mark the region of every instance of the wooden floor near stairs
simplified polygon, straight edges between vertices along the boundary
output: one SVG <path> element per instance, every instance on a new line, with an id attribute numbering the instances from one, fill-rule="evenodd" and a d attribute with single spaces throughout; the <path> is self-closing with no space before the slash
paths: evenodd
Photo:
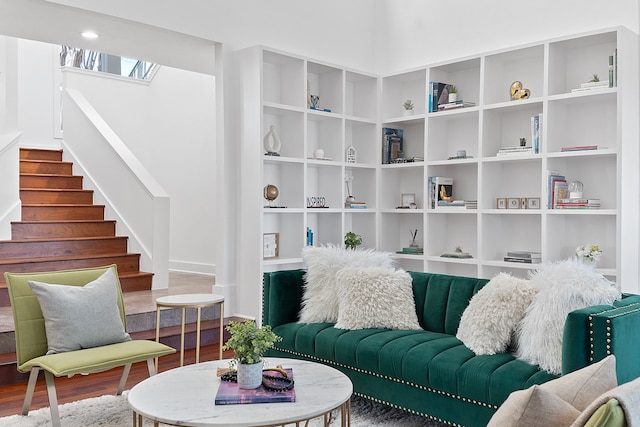
<path id="1" fill-rule="evenodd" d="M 211 276 L 172 272 L 169 276 L 169 289 L 124 293 L 126 315 L 155 312 L 155 298 L 167 295 L 190 293 L 211 293 L 215 278 Z M 121 369 L 114 369 L 105 372 L 83 376 L 65 377 L 56 379 L 59 403 L 66 403 L 81 399 L 115 393 L 115 389 L 121 373 Z M 26 377 L 23 381 L 6 385 L 0 385 L 0 417 L 20 413 L 26 387 Z M 132 368 L 126 386 L 128 390 L 139 382 L 148 377 L 146 363 L 137 363 Z M 40 376 L 31 409 L 35 409 L 48 406 L 48 400 L 43 375 Z M 218 342 L 201 346 L 200 361 L 217 360 L 219 350 Z M 10 307 L 0 307 L 0 332 L 13 329 L 13 321 Z M 159 368 L 160 372 L 179 366 L 179 353 L 161 358 Z M 214 328 L 208 331 L 212 336 L 217 337 L 219 321 L 203 322 L 203 328 Z M 154 325 L 146 331 L 138 334 L 137 338 L 153 339 L 155 332 Z M 187 349 L 185 353 L 185 363 L 193 363 L 195 359 L 195 349 Z M 177 335 L 179 326 L 165 329 L 177 329 L 170 334 Z M 230 357 L 233 353 L 226 351 L 224 358 Z M 174 340 L 174 346 L 178 348 L 179 340 Z M 226 316 L 225 323 L 232 319 Z"/>

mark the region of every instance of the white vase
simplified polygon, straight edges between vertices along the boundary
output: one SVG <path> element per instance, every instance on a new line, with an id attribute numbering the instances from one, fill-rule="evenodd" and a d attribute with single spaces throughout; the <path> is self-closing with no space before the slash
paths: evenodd
<path id="1" fill-rule="evenodd" d="M 240 363 L 237 367 L 237 380 L 239 388 L 244 389 L 253 389 L 257 388 L 261 385 L 262 381 L 262 377 L 263 361 L 253 364 L 244 364 Z"/>
<path id="2" fill-rule="evenodd" d="M 277 134 L 273 125 L 271 125 L 268 132 L 265 135 L 263 139 L 263 146 L 267 153 L 273 155 L 277 155 L 280 150 L 281 146 L 281 142 Z"/>
<path id="3" fill-rule="evenodd" d="M 405 109 L 404 112 L 404 116 L 409 116 L 413 115 L 414 111 L 413 109 L 409 110 Z"/>
<path id="4" fill-rule="evenodd" d="M 456 102 L 457 100 L 457 93 L 449 93 L 448 97 L 448 101 L 449 103 Z"/>

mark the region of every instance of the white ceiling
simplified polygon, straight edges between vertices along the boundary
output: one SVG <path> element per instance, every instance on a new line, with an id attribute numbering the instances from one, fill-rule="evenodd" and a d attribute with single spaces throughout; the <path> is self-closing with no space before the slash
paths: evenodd
<path id="1" fill-rule="evenodd" d="M 214 74 L 215 66 L 215 42 L 149 25 L 42 0 L 0 0 L 0 34 L 14 37 L 84 48 L 106 53 L 154 62 L 175 67 L 208 74 Z M 101 35 L 97 40 L 88 40 L 82 37 L 81 32 L 91 30 Z"/>

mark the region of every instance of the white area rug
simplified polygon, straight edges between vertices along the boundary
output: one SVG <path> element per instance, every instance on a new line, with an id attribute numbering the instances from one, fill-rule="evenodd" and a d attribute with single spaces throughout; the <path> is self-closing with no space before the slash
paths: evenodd
<path id="1" fill-rule="evenodd" d="M 125 391 L 123 396 L 107 395 L 66 404 L 60 406 L 61 423 L 63 427 L 85 427 L 89 426 L 130 427 L 132 423 L 132 412 L 128 405 Z M 385 405 L 373 403 L 367 400 L 355 397 L 352 401 L 351 410 L 352 414 L 351 427 L 439 427 L 444 425 L 400 410 L 396 410 Z M 28 416 L 16 415 L 0 418 L 0 427 L 40 427 L 51 426 L 49 408 L 30 411 Z M 321 419 L 315 419 L 309 423 L 309 427 L 318 427 L 322 425 Z M 330 426 L 340 426 L 340 419 L 334 419 Z M 153 426 L 151 421 L 145 420 L 144 426 Z"/>

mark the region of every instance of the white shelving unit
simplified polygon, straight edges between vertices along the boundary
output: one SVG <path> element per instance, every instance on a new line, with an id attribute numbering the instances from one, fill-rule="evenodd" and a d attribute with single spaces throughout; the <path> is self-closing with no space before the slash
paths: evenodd
<path id="1" fill-rule="evenodd" d="M 241 152 L 243 156 L 240 247 L 245 260 L 239 272 L 240 283 L 260 283 L 263 271 L 303 267 L 299 252 L 306 244 L 306 229 L 313 229 L 315 243 L 342 243 L 344 233 L 351 230 L 363 236 L 363 247 L 395 252 L 410 245 L 410 230 L 418 229 L 418 241 L 425 254 L 395 254 L 401 267 L 412 270 L 490 278 L 502 270 L 524 277 L 534 265 L 503 262 L 507 250 L 541 251 L 544 263 L 570 257 L 578 245 L 592 243 L 604 249 L 599 269 L 625 289 L 625 279 L 635 290 L 639 269 L 640 198 L 637 189 L 640 179 L 637 34 L 619 27 L 549 40 L 382 76 L 352 70 L 263 47 L 255 47 L 236 52 L 241 96 Z M 547 171 L 556 169 L 568 178 L 584 182 L 586 197 L 601 199 L 601 210 L 555 210 L 547 208 Z M 455 199 L 477 200 L 477 209 L 429 209 L 429 176 L 453 177 Z M 457 85 L 459 99 L 475 102 L 475 106 L 440 112 L 428 112 L 428 90 L 430 80 Z M 425 161 L 381 165 L 381 133 L 384 126 L 404 130 L 404 157 L 416 157 Z M 496 156 L 501 147 L 518 145 L 520 136 L 530 141 L 530 117 L 543 114 L 542 140 L 539 155 Z M 571 92 L 596 73 L 604 80 L 608 74 L 608 57 L 617 51 L 617 86 L 582 92 Z M 540 198 L 540 209 L 496 209 L 496 198 Z M 272 124 L 283 142 L 279 157 L 263 155 L 262 139 Z M 263 233 L 280 233 L 279 258 L 263 260 L 261 248 Z M 352 194 L 369 205 L 365 210 L 345 209 L 346 177 L 353 177 Z M 267 202 L 259 196 L 267 183 L 279 187 L 278 208 L 264 208 Z M 532 92 L 528 99 L 511 101 L 509 88 L 516 79 Z M 418 209 L 398 209 L 403 192 L 415 194 Z M 440 257 L 459 246 L 474 257 L 467 260 Z M 562 146 L 595 145 L 606 148 L 590 151 L 561 152 Z M 328 209 L 308 208 L 306 198 L 324 196 Z M 331 112 L 309 109 L 307 92 L 320 96 L 319 106 Z M 357 150 L 358 164 L 345 162 L 345 149 L 351 145 Z M 405 117 L 402 105 L 409 98 L 415 103 L 414 114 Z M 464 149 L 470 158 L 448 160 Z M 324 150 L 325 160 L 312 158 L 317 148 Z"/>
<path id="2" fill-rule="evenodd" d="M 509 250 L 541 251 L 544 262 L 569 258 L 579 244 L 598 244 L 604 252 L 598 269 L 624 288 L 625 277 L 634 288 L 638 272 L 638 215 L 638 167 L 638 92 L 637 35 L 623 28 L 614 28 L 580 35 L 556 39 L 430 66 L 382 77 L 382 102 L 398 104 L 401 99 L 410 98 L 418 105 L 426 105 L 429 81 L 453 84 L 458 87 L 458 98 L 474 102 L 476 106 L 424 114 L 419 108 L 418 116 L 408 121 L 398 120 L 396 111 L 383 104 L 382 126 L 405 129 L 405 147 L 415 145 L 414 152 L 424 151 L 424 173 L 420 176 L 409 174 L 399 165 L 382 166 L 380 180 L 383 193 L 391 191 L 422 193 L 423 201 L 430 197 L 424 181 L 430 176 L 452 177 L 454 181 L 454 199 L 478 200 L 478 209 L 426 209 L 411 214 L 411 221 L 402 221 L 404 212 L 384 212 L 379 229 L 395 231 L 382 233 L 381 249 L 395 251 L 406 242 L 407 229 L 419 223 L 425 256 L 401 255 L 400 262 L 403 267 L 427 271 L 489 278 L 504 270 L 523 277 L 534 265 L 503 262 L 503 258 Z M 601 199 L 602 207 L 596 210 L 555 210 L 547 208 L 547 170 L 556 170 L 566 176 L 568 181 L 579 180 L 584 183 L 586 197 Z M 496 155 L 501 146 L 518 146 L 520 136 L 531 142 L 530 117 L 540 113 L 544 116 L 540 154 L 502 157 Z M 572 93 L 595 72 L 604 80 L 608 74 L 608 57 L 617 51 L 617 82 L 615 87 Z M 496 198 L 540 197 L 540 209 L 496 209 Z M 528 99 L 511 101 L 509 89 L 513 81 L 520 81 L 532 93 Z M 453 251 L 458 245 L 472 254 L 472 259 L 442 258 L 441 253 Z M 597 145 L 604 148 L 592 151 L 561 152 L 562 146 Z M 463 149 L 472 158 L 447 160 Z"/>

